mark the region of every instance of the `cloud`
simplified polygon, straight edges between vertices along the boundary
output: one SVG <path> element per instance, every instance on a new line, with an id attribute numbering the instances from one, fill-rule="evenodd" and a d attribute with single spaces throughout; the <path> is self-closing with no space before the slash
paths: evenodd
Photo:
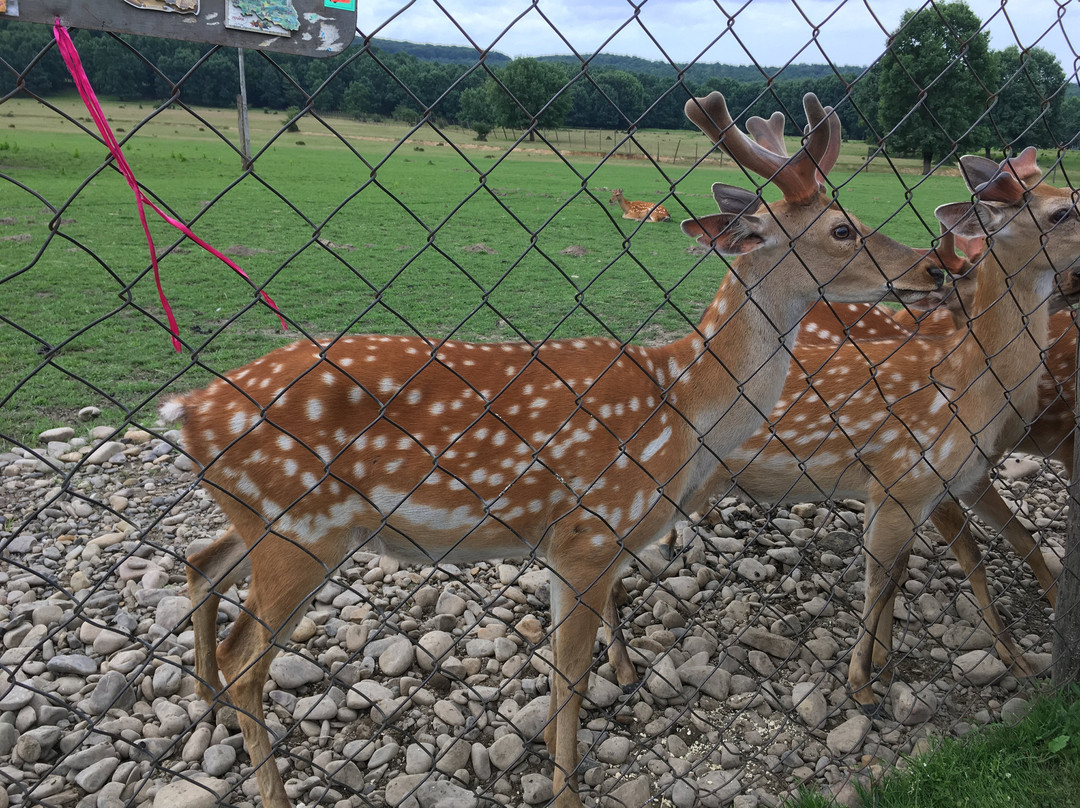
<path id="1" fill-rule="evenodd" d="M 597 51 L 684 63 L 694 60 L 768 66 L 829 61 L 838 65 L 868 65 L 884 51 L 888 32 L 896 28 L 905 11 L 918 6 L 917 0 L 797 0 L 744 0 L 732 3 L 709 0 L 646 0 L 638 10 L 625 0 L 498 0 L 417 0 L 409 4 L 393 0 L 365 0 L 358 4 L 358 28 L 366 35 L 432 44 L 469 45 L 497 50 L 512 57 L 577 53 L 589 55 Z M 1080 46 L 1080 7 L 1066 7 L 1059 23 L 1055 0 L 1024 0 L 1023 6 L 1001 0 L 968 0 L 968 5 L 986 24 L 993 48 L 1039 45 L 1057 55 L 1067 73 L 1072 73 L 1077 58 L 1068 44 L 1066 33 Z"/>

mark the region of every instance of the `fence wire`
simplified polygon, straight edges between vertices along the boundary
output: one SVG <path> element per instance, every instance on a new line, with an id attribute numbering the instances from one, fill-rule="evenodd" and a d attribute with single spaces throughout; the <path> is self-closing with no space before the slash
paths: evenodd
<path id="1" fill-rule="evenodd" d="M 1064 553 L 1075 423 L 1075 201 L 1069 194 L 1080 116 L 1074 63 L 1057 70 L 1028 42 L 989 59 L 982 22 L 964 35 L 956 4 L 927 3 L 896 30 L 896 43 L 939 29 L 948 58 L 929 73 L 897 45 L 870 68 L 849 69 L 832 53 L 816 78 L 770 68 L 755 54 L 746 80 L 707 75 L 705 59 L 639 77 L 584 52 L 534 4 L 571 53 L 568 69 L 528 59 L 502 64 L 480 46 L 458 66 L 399 54 L 377 25 L 340 58 L 318 61 L 247 51 L 248 153 L 231 109 L 239 75 L 230 49 L 77 31 L 73 38 L 146 198 L 243 266 L 249 286 L 164 223 L 150 222 L 183 350 L 174 354 L 131 195 L 70 83 L 48 30 L 0 19 L 0 189 L 0 441 L 0 778 L 10 806 L 271 805 L 399 806 L 560 805 L 778 806 L 802 786 L 853 805 L 857 789 L 946 737 L 1023 714 L 1051 663 L 1054 583 Z M 1046 32 L 1070 32 L 1077 9 L 1065 4 Z M 976 200 L 980 216 L 951 216 L 939 206 Z M 730 129 L 708 96 L 719 89 L 735 121 Z M 952 293 L 926 314 L 946 268 Z M 964 92 L 977 96 L 974 115 L 958 112 Z M 809 89 L 836 112 L 802 105 Z M 761 148 L 731 145 L 748 128 Z M 468 22 L 440 9 L 471 43 Z M 634 14 L 657 48 L 670 47 Z"/>

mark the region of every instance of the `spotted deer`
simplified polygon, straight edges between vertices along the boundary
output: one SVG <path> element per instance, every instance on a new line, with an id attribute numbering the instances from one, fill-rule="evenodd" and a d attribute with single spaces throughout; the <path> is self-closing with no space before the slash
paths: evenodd
<path id="1" fill-rule="evenodd" d="M 1039 412 L 1041 353 L 1048 344 L 1047 300 L 1058 275 L 1075 282 L 1075 260 L 1080 251 L 1080 224 L 1072 191 L 1044 183 L 1031 150 L 1001 164 L 974 155 L 962 158 L 962 167 L 976 201 L 942 206 L 935 212 L 943 225 L 964 238 L 989 237 L 989 248 L 979 259 L 976 287 L 968 317 L 971 325 L 941 340 L 884 339 L 836 345 L 797 345 L 792 369 L 768 426 L 723 459 L 711 483 L 715 494 L 736 488 L 756 501 L 773 502 L 855 498 L 867 503 L 863 544 L 867 554 L 864 626 L 849 665 L 849 686 L 856 701 L 868 712 L 876 710 L 871 664 L 885 667 L 890 658 L 893 596 L 905 570 L 916 528 L 928 518 L 959 513 L 951 498 L 963 500 L 995 531 L 1031 543 L 1007 507 L 1001 512 L 990 504 L 988 472 L 1003 451 L 1016 445 Z M 989 601 L 986 584 L 971 540 L 953 545 L 983 603 Z M 948 541 L 957 533 L 947 521 L 936 525 Z M 998 647 L 1025 669 L 1015 649 Z M 1023 552 L 1036 569 L 1042 556 Z M 1053 580 L 1039 579 L 1052 594 Z"/>
<path id="2" fill-rule="evenodd" d="M 671 217 L 666 208 L 661 204 L 642 201 L 630 201 L 625 198 L 622 189 L 616 189 L 609 200 L 609 204 L 618 204 L 622 210 L 624 219 L 651 222 L 663 222 L 670 221 Z"/>
<path id="3" fill-rule="evenodd" d="M 1076 423 L 1075 398 L 1076 355 L 1076 326 L 1070 306 L 1080 287 L 1080 278 L 1074 273 L 1065 274 L 1046 304 L 1049 316 L 1048 346 L 1039 372 L 1037 405 L 1033 418 L 1026 423 L 1018 444 L 1001 446 L 1001 454 L 1017 452 L 1058 461 L 1063 466 L 1066 477 L 1071 477 Z M 899 327 L 898 339 L 937 339 L 949 337 L 968 327 L 974 286 L 974 273 L 956 280 L 957 293 L 948 297 L 946 305 L 921 314 L 907 307 L 896 310 L 883 306 L 815 304 L 805 319 L 800 336 L 801 342 L 840 345 L 846 340 L 857 343 L 878 339 Z M 972 532 L 972 524 L 964 509 L 954 500 L 946 499 L 936 508 L 931 518 L 941 539 L 952 549 L 970 582 L 983 617 L 994 636 L 999 656 L 1021 676 L 1035 674 L 993 605 L 982 562 L 982 556 Z M 1006 539 L 1034 573 L 1051 607 L 1056 607 L 1056 575 L 1032 535 L 1014 515 L 989 478 L 976 488 L 979 496 L 971 510 L 991 524 L 1002 525 L 996 533 Z M 986 247 L 973 240 L 964 250 L 976 258 Z"/>
<path id="4" fill-rule="evenodd" d="M 941 307 L 922 313 L 907 307 L 897 310 L 881 305 L 816 303 L 803 320 L 798 346 L 837 347 L 851 341 L 855 346 L 879 340 L 904 341 L 954 338 L 958 330 L 967 328 L 975 286 L 975 272 L 955 279 L 956 294 L 950 295 Z M 1002 453 L 1015 451 L 1056 460 L 1064 466 L 1067 475 L 1071 473 L 1075 425 L 1076 328 L 1070 311 L 1061 310 L 1075 294 L 1076 276 L 1063 278 L 1066 294 L 1053 294 L 1050 300 L 1049 345 L 1039 381 L 1037 411 L 1016 446 L 1002 446 Z M 994 636 L 999 656 L 1020 676 L 1035 674 L 993 605 L 982 558 L 967 512 L 955 500 L 945 499 L 937 506 L 931 517 L 941 540 L 951 548 L 965 573 L 984 619 Z M 990 523 L 1004 526 L 996 531 L 1008 541 L 1034 573 L 1052 607 L 1056 606 L 1055 575 L 1027 529 L 1016 518 L 989 479 L 976 490 L 982 492 L 971 509 Z M 621 684 L 627 686 L 636 681 L 636 672 L 619 636 L 614 636 L 608 655 Z M 798 403 L 798 395 L 806 384 L 805 376 L 794 370 L 785 393 Z M 784 398 L 770 419 L 779 424 L 789 415 L 788 424 L 804 412 L 800 409 L 789 413 Z M 615 607 L 626 596 L 617 585 L 608 617 L 610 626 L 619 623 Z M 942 357 L 943 346 L 915 342 L 909 349 L 931 351 L 930 357 Z M 672 558 L 675 534 L 672 530 L 660 541 L 665 557 Z M 837 484 L 831 479 L 813 478 L 826 490 Z M 755 436 L 750 443 L 757 447 L 767 437 Z M 775 496 L 775 492 L 750 492 L 751 496 Z M 768 443 L 765 452 L 784 451 Z M 827 362 L 822 371 L 835 369 Z"/>
<path id="5" fill-rule="evenodd" d="M 430 563 L 533 556 L 551 570 L 552 669 L 546 745 L 555 763 L 553 779 L 557 808 L 582 808 L 571 778 L 578 767 L 577 732 L 600 616 L 611 585 L 634 555 L 664 534 L 676 518 L 704 503 L 714 464 L 753 433 L 780 395 L 800 317 L 821 292 L 838 301 L 922 298 L 940 288 L 944 274 L 936 258 L 871 231 L 839 207 L 822 186 L 840 148 L 838 117 L 810 94 L 803 99 L 810 130 L 796 155 L 769 148 L 771 130 L 754 118 L 746 126 L 764 134 L 764 146 L 735 127 L 722 95 L 715 93 L 687 103 L 687 115 L 735 160 L 779 187 L 783 198 L 765 207 L 756 193 L 718 184 L 713 190 L 721 212 L 682 222 L 684 232 L 734 260 L 696 328 L 672 344 L 650 347 L 592 338 L 491 344 L 369 334 L 288 345 L 162 407 L 162 418 L 182 421 L 184 450 L 202 467 L 203 483 L 232 523 L 222 538 L 187 559 L 194 628 L 197 693 L 209 700 L 227 693 L 235 704 L 264 805 L 279 808 L 289 804 L 265 726 L 262 697 L 270 663 L 327 577 L 358 547 Z M 245 606 L 215 655 L 218 596 L 251 569 Z"/>

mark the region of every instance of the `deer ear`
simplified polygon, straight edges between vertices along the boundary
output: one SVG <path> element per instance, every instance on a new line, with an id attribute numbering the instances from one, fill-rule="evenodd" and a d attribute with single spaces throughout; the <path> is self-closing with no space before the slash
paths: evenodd
<path id="1" fill-rule="evenodd" d="M 980 239 L 1001 229 L 1009 220 L 1009 216 L 1000 209 L 978 202 L 957 202 L 939 206 L 935 211 L 935 215 L 941 224 L 961 239 Z"/>
<path id="2" fill-rule="evenodd" d="M 684 233 L 706 246 L 710 246 L 722 255 L 739 255 L 751 252 L 763 246 L 764 240 L 760 234 L 762 223 L 758 217 L 725 213 L 720 213 L 683 221 L 681 227 Z"/>
<path id="3" fill-rule="evenodd" d="M 713 183 L 712 190 L 714 197 L 721 212 L 731 214 L 753 214 L 763 203 L 760 194 L 735 186 L 719 183 Z"/>

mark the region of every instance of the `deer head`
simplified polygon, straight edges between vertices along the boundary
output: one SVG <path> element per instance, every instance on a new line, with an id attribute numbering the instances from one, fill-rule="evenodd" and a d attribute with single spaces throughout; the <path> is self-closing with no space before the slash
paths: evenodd
<path id="1" fill-rule="evenodd" d="M 780 188 L 783 199 L 766 205 L 761 195 L 762 185 L 753 191 L 721 183 L 713 184 L 713 195 L 721 212 L 683 222 L 683 231 L 723 255 L 744 256 L 758 250 L 765 252 L 752 267 L 748 261 L 734 263 L 733 270 L 750 286 L 769 273 L 782 280 L 787 299 L 806 303 L 806 308 L 818 297 L 840 302 L 876 301 L 889 298 L 911 303 L 941 284 L 943 274 L 931 257 L 916 255 L 907 247 L 871 229 L 841 207 L 827 192 L 826 177 L 837 161 L 840 145 L 840 123 L 832 107 L 823 107 L 812 92 L 803 97 L 808 123 L 802 146 L 794 156 L 788 156 L 783 138 L 784 116 L 779 111 L 766 120 L 754 116 L 746 122 L 751 137 L 737 129 L 722 94 L 715 91 L 706 97 L 690 99 L 685 106 L 687 116 L 716 144 L 744 167 Z"/>

